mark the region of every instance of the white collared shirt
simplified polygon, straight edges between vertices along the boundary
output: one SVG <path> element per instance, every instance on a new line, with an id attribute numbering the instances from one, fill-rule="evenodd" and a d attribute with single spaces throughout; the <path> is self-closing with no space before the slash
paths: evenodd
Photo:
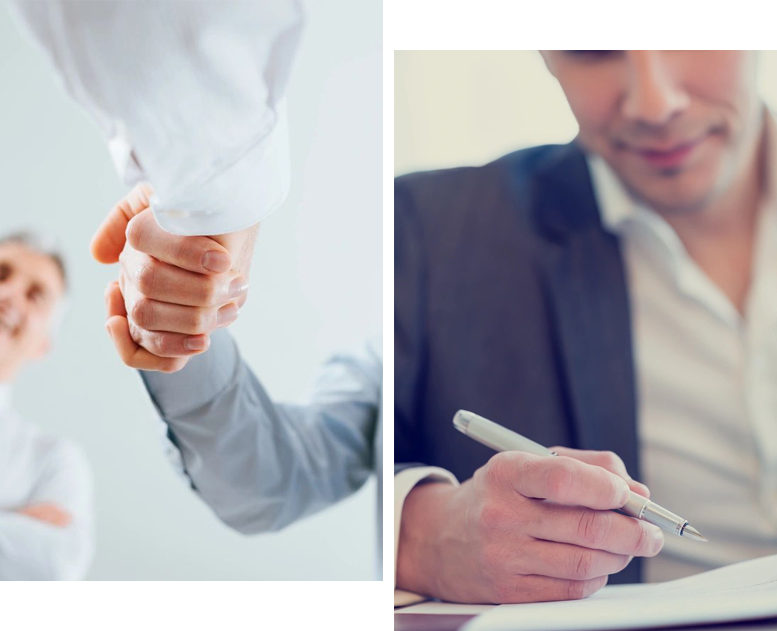
<path id="1" fill-rule="evenodd" d="M 44 50 L 71 96 L 91 114 L 108 140 L 111 157 L 127 185 L 148 180 L 156 192 L 151 207 L 161 228 L 182 235 L 228 233 L 251 226 L 266 218 L 287 196 L 290 175 L 284 97 L 287 80 L 301 31 L 302 11 L 298 0 L 263 2 L 202 1 L 194 2 L 147 1 L 75 2 L 68 0 L 37 2 L 17 0 L 14 4 L 19 17 Z"/>
<path id="2" fill-rule="evenodd" d="M 84 578 L 90 566 L 94 548 L 92 482 L 89 465 L 81 450 L 73 443 L 44 433 L 34 426 L 23 421 L 10 407 L 10 386 L 0 383 L 0 580 L 72 580 Z M 73 518 L 68 526 L 58 527 L 16 512 L 20 509 L 37 503 L 55 503 Z"/>
<path id="3" fill-rule="evenodd" d="M 638 430 L 643 482 L 648 485 L 655 501 L 685 518 L 710 540 L 705 545 L 666 535 L 663 552 L 646 562 L 646 580 L 653 582 L 673 579 L 735 562 L 777 553 L 777 204 L 773 195 L 765 195 L 759 215 L 751 284 L 743 317 L 723 292 L 692 259 L 675 231 L 660 215 L 634 201 L 602 158 L 591 156 L 589 166 L 604 227 L 620 237 L 628 276 L 638 408 Z M 767 157 L 775 146 L 774 122 L 767 117 Z M 777 182 L 769 159 L 766 191 L 773 191 Z"/>

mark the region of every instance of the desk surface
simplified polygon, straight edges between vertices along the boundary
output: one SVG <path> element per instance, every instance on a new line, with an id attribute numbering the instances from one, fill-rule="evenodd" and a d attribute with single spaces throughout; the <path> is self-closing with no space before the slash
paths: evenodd
<path id="1" fill-rule="evenodd" d="M 470 615 L 440 614 L 401 613 L 401 609 L 395 610 L 394 617 L 395 631 L 457 631 L 474 616 Z M 739 623 L 690 627 L 682 627 L 662 628 L 660 631 L 777 631 L 777 618 L 767 620 Z"/>

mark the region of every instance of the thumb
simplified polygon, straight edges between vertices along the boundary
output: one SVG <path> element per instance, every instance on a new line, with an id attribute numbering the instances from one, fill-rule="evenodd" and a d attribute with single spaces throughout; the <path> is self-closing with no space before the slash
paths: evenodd
<path id="1" fill-rule="evenodd" d="M 92 237 L 90 248 L 92 255 L 98 262 L 108 264 L 117 262 L 126 242 L 125 232 L 128 223 L 134 216 L 148 208 L 150 204 L 149 199 L 154 192 L 147 183 L 140 183 L 112 208 L 108 215 Z"/>

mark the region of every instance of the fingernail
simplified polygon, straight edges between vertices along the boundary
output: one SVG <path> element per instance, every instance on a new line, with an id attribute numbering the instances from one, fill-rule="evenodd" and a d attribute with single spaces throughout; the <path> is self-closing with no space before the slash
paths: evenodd
<path id="1" fill-rule="evenodd" d="M 228 299 L 236 298 L 247 291 L 248 287 L 248 281 L 244 277 L 240 276 L 233 280 L 230 284 L 228 292 Z"/>
<path id="2" fill-rule="evenodd" d="M 651 552 L 656 555 L 662 548 L 664 543 L 664 537 L 663 533 L 657 526 L 654 530 L 652 537 Z"/>
<path id="3" fill-rule="evenodd" d="M 202 262 L 202 266 L 210 271 L 220 273 L 228 271 L 231 265 L 231 259 L 226 253 L 218 251 L 208 251 L 203 255 Z"/>
<path id="4" fill-rule="evenodd" d="M 647 486 L 639 482 L 634 481 L 633 483 L 637 486 L 643 491 L 645 496 L 648 497 L 650 496 L 650 492 Z"/>
<path id="5" fill-rule="evenodd" d="M 106 322 L 104 326 L 105 328 L 105 329 L 111 338 L 112 338 L 112 332 L 111 330 L 108 322 Z"/>
<path id="6" fill-rule="evenodd" d="M 234 303 L 230 303 L 218 309 L 217 316 L 217 326 L 223 326 L 232 322 L 237 318 L 239 311 L 238 307 Z"/>
<path id="7" fill-rule="evenodd" d="M 206 349 L 208 345 L 208 338 L 203 336 L 193 336 L 191 337 L 187 337 L 184 341 L 184 346 L 186 350 L 193 351 L 198 351 Z"/>

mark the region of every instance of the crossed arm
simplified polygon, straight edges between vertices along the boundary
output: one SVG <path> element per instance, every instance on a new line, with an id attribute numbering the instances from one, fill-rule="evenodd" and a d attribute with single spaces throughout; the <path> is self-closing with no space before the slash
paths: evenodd
<path id="1" fill-rule="evenodd" d="M 69 444 L 62 444 L 50 457 L 28 505 L 15 510 L 0 510 L 0 580 L 72 580 L 85 578 L 93 553 L 91 476 L 85 459 L 77 449 Z"/>

